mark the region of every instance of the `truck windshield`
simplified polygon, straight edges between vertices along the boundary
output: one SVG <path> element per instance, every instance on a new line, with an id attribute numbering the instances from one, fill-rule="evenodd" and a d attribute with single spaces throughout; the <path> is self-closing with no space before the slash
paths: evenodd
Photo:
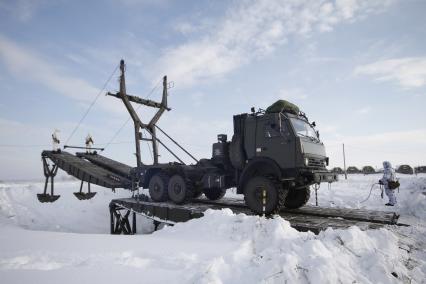
<path id="1" fill-rule="evenodd" d="M 310 124 L 303 120 L 296 118 L 290 118 L 290 120 L 294 128 L 297 135 L 300 136 L 313 138 L 317 140 L 318 140 L 318 138 L 316 132 L 312 126 Z"/>

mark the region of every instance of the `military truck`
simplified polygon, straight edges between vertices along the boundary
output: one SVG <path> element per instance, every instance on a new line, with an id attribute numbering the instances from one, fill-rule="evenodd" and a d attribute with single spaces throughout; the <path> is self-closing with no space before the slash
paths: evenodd
<path id="1" fill-rule="evenodd" d="M 349 166 L 347 169 L 347 173 L 350 174 L 358 174 L 362 172 L 355 166 Z"/>
<path id="2" fill-rule="evenodd" d="M 265 111 L 260 109 L 256 112 L 253 107 L 251 112 L 235 115 L 233 119 L 234 125 L 234 131 L 231 141 L 227 141 L 227 135 L 219 133 L 217 142 L 212 145 L 212 159 L 203 159 L 194 165 L 165 164 L 142 166 L 140 178 L 142 187 L 148 187 L 151 198 L 155 201 L 161 202 L 169 199 L 176 203 L 183 203 L 202 194 L 212 200 L 221 199 L 225 194 L 227 189 L 237 187 L 237 194 L 243 194 L 246 203 L 250 209 L 259 214 L 268 214 L 279 211 L 282 207 L 293 208 L 298 208 L 306 204 L 310 196 L 310 185 L 326 182 L 332 182 L 337 180 L 337 174 L 327 171 L 326 167 L 329 161 L 326 155 L 325 148 L 319 137 L 319 132 L 315 130 L 315 123 L 310 123 L 306 115 L 299 110 L 297 106 L 285 101 L 278 101 Z"/>
<path id="3" fill-rule="evenodd" d="M 265 110 L 252 108 L 249 113 L 238 114 L 233 117 L 233 134 L 230 142 L 226 134 L 219 134 L 217 142 L 212 145 L 212 158 L 198 160 L 159 127 L 158 122 L 163 113 L 170 110 L 167 102 L 169 83 L 164 75 L 162 101 L 158 102 L 131 95 L 126 92 L 124 59 L 120 61 L 120 90 L 116 93 L 107 92 L 107 95 L 121 99 L 134 123 L 134 128 L 136 155 L 136 167 L 131 167 L 94 153 L 78 153 L 74 156 L 68 153 L 59 151 L 43 151 L 42 156 L 46 180 L 44 193 L 38 195 L 40 202 L 53 202 L 59 198 L 53 194 L 53 180 L 58 166 L 82 181 L 78 197 L 88 199 L 95 195 L 90 192 L 82 194 L 83 181 L 111 188 L 124 188 L 134 191 L 140 188 L 148 188 L 151 199 L 157 202 L 171 201 L 178 204 L 189 202 L 203 194 L 210 200 L 222 199 L 228 189 L 236 187 L 238 194 L 243 194 L 247 206 L 257 214 L 269 214 L 279 211 L 283 207 L 298 208 L 306 204 L 310 196 L 310 185 L 337 180 L 337 174 L 328 172 L 326 168 L 328 161 L 324 146 L 319 137 L 319 132 L 315 130 L 315 122 L 310 122 L 305 114 L 295 105 L 286 101 L 278 101 Z M 161 132 L 193 159 L 197 163 L 188 165 L 181 159 L 163 142 L 157 136 L 157 130 Z M 131 103 L 139 104 L 159 109 L 148 122 L 143 122 Z M 141 159 L 140 141 L 152 143 L 153 164 L 144 164 Z M 180 162 L 159 163 L 158 144 L 160 144 Z M 51 194 L 47 194 L 47 181 L 51 178 Z M 54 167 L 50 169 L 47 163 L 47 157 L 53 161 Z M 148 137 L 144 137 L 142 130 L 148 132 Z"/>
<path id="4" fill-rule="evenodd" d="M 342 168 L 338 167 L 335 167 L 331 169 L 331 172 L 339 174 L 344 174 L 344 170 Z"/>
<path id="5" fill-rule="evenodd" d="M 375 169 L 371 166 L 364 166 L 362 169 L 362 173 L 365 175 L 372 174 L 376 173 Z"/>
<path id="6" fill-rule="evenodd" d="M 412 175 L 414 174 L 414 170 L 413 169 L 410 165 L 399 165 L 396 170 L 397 173 L 407 174 Z"/>

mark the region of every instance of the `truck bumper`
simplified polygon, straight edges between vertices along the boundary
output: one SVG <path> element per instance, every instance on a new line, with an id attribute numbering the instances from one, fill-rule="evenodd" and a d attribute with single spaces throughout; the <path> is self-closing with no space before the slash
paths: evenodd
<path id="1" fill-rule="evenodd" d="M 315 183 L 319 183 L 324 182 L 331 183 L 337 181 L 338 181 L 338 176 L 336 173 L 328 172 L 314 172 L 313 175 L 313 180 Z"/>

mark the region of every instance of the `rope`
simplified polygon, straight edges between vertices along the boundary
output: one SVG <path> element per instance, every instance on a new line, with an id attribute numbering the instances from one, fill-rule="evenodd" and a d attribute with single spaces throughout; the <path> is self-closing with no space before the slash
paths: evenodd
<path id="1" fill-rule="evenodd" d="M 83 121 L 86 117 L 96 102 L 100 96 L 104 91 L 107 85 L 117 70 L 119 66 L 117 65 L 114 69 L 110 76 L 108 78 L 95 98 L 91 103 L 86 111 L 76 126 L 73 130 L 68 138 L 65 143 L 66 144 L 68 144 L 69 140 L 72 138 L 76 131 L 80 126 Z"/>
<path id="2" fill-rule="evenodd" d="M 359 203 L 363 203 L 367 201 L 370 197 L 373 189 L 375 185 L 379 184 L 377 183 L 373 183 L 375 184 L 372 184 L 368 197 L 364 200 Z"/>

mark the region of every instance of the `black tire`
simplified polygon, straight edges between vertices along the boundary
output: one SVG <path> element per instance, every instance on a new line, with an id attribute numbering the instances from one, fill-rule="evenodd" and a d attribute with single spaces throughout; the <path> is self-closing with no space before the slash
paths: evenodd
<path id="1" fill-rule="evenodd" d="M 158 172 L 160 173 L 155 174 L 150 180 L 148 188 L 149 188 L 149 193 L 152 200 L 158 202 L 163 202 L 168 200 L 168 190 L 167 190 L 170 177 L 166 173 L 162 172 Z"/>
<path id="2" fill-rule="evenodd" d="M 282 185 L 275 180 L 271 178 L 262 176 L 256 176 L 249 179 L 245 185 L 244 190 L 244 197 L 246 205 L 254 212 L 257 214 L 263 214 L 268 215 L 272 214 L 277 213 L 284 207 L 284 202 L 287 194 L 287 190 L 283 189 Z M 265 201 L 265 207 L 263 201 L 263 191 L 265 191 L 266 196 Z"/>
<path id="3" fill-rule="evenodd" d="M 226 193 L 226 189 L 214 188 L 205 188 L 204 191 L 205 196 L 210 200 L 218 200 L 222 198 L 223 198 Z"/>
<path id="4" fill-rule="evenodd" d="M 306 187 L 302 189 L 290 189 L 283 205 L 287 208 L 292 209 L 296 209 L 301 207 L 305 205 L 308 201 L 310 197 L 310 187 Z"/>
<path id="5" fill-rule="evenodd" d="M 170 200 L 177 204 L 181 204 L 185 203 L 189 201 L 193 198 L 194 194 L 194 192 L 193 187 L 191 183 L 186 181 L 184 177 L 178 174 L 174 174 L 170 179 L 168 185 L 168 193 Z"/>

